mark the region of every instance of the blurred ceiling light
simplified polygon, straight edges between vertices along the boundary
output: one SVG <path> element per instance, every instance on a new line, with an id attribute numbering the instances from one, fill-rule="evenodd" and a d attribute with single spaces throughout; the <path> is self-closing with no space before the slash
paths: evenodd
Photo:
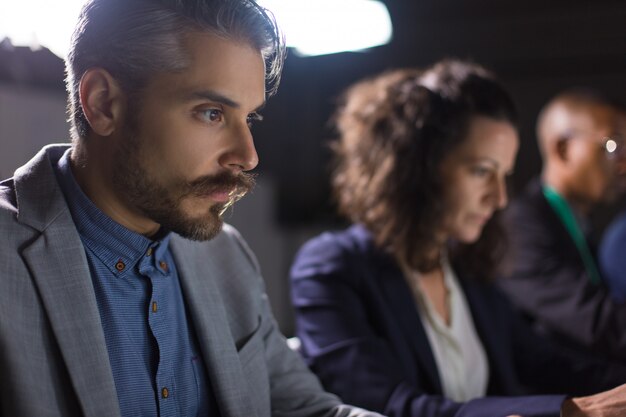
<path id="1" fill-rule="evenodd" d="M 0 0 L 0 41 L 7 36 L 14 46 L 29 46 L 34 49 L 43 45 L 60 57 L 66 57 L 72 31 L 77 19 L 81 7 L 85 0 L 64 0 L 60 1 L 38 0 Z"/>
<path id="2" fill-rule="evenodd" d="M 308 56 L 329 54 L 348 51 L 357 51 L 388 43 L 392 36 L 392 25 L 389 13 L 385 5 L 379 1 L 373 0 L 260 0 L 259 3 L 273 12 L 281 28 L 286 36 L 288 46 L 295 48 L 296 52 L 301 55 Z"/>
<path id="3" fill-rule="evenodd" d="M 262 0 L 258 2 L 273 12 L 287 38 L 288 46 L 295 48 L 297 53 L 305 56 L 329 54 L 347 51 L 357 51 L 388 43 L 392 35 L 392 24 L 387 8 L 382 2 L 374 0 Z M 15 46 L 28 46 L 35 48 L 43 45 L 62 58 L 66 56 L 72 31 L 84 0 L 65 0 L 56 2 L 47 0 L 0 0 L 0 41 L 7 36 Z"/>

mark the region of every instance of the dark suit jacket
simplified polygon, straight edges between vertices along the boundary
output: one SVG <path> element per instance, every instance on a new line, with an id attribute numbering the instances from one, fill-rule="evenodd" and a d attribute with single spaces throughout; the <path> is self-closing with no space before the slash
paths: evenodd
<path id="1" fill-rule="evenodd" d="M 623 212 L 613 220 L 604 233 L 600 244 L 598 257 L 602 273 L 612 298 L 620 302 L 626 301 L 626 236 L 626 212 Z"/>
<path id="2" fill-rule="evenodd" d="M 375 248 L 368 232 L 360 226 L 354 226 L 346 231 L 334 234 L 326 233 L 307 243 L 298 254 L 291 271 L 293 301 L 296 309 L 297 333 L 302 343 L 302 353 L 327 390 L 339 395 L 344 401 L 378 411 L 390 416 L 421 417 L 464 416 L 499 417 L 511 414 L 520 414 L 526 417 L 558 415 L 564 395 L 505 398 L 486 397 L 461 404 L 443 398 L 441 384 L 433 355 L 410 290 L 401 272 L 391 258 Z M 488 395 L 517 395 L 525 392 L 520 381 L 543 393 L 559 391 L 574 393 L 597 391 L 625 380 L 624 367 L 608 370 L 592 361 L 583 360 L 555 349 L 547 341 L 536 336 L 510 308 L 503 296 L 491 285 L 465 282 L 460 278 L 477 331 L 486 351 L 490 367 Z"/>
<path id="3" fill-rule="evenodd" d="M 524 313 L 528 315 L 542 331 L 546 331 L 563 342 L 612 358 L 622 360 L 626 359 L 626 304 L 617 304 L 611 299 L 605 284 L 592 284 L 575 244 L 560 220 L 543 195 L 540 182 L 536 180 L 528 185 L 523 194 L 514 200 L 503 216 L 509 239 L 509 249 L 504 266 L 508 271 L 500 282 L 501 286 Z"/>

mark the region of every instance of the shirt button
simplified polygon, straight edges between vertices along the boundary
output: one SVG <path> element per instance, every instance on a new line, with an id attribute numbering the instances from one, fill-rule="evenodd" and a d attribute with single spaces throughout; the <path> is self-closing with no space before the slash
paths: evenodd
<path id="1" fill-rule="evenodd" d="M 115 268 L 120 272 L 122 272 L 125 268 L 125 264 L 121 259 L 115 264 Z"/>
<path id="2" fill-rule="evenodd" d="M 149 247 L 146 253 L 146 257 L 147 255 L 148 257 L 152 255 L 153 251 L 153 248 L 151 247 Z"/>
<path id="3" fill-rule="evenodd" d="M 160 260 L 159 265 L 164 271 L 167 271 L 168 270 L 168 266 L 166 262 L 165 261 L 161 261 Z"/>
<path id="4" fill-rule="evenodd" d="M 157 302 L 152 302 L 152 304 L 151 309 L 153 313 L 156 313 L 158 311 Z"/>
<path id="5" fill-rule="evenodd" d="M 161 392 L 162 396 L 162 398 L 167 399 L 169 396 L 169 391 L 167 387 L 163 387 Z"/>

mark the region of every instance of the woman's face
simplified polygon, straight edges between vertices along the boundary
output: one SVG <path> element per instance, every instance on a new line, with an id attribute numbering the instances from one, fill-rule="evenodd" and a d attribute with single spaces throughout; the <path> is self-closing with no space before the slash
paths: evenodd
<path id="1" fill-rule="evenodd" d="M 510 123 L 481 116 L 476 116 L 471 120 L 467 136 L 462 144 L 445 157 L 441 164 L 444 192 L 444 200 L 447 213 L 444 218 L 442 236 L 446 240 L 450 238 L 466 243 L 473 243 L 479 238 L 484 226 L 496 210 L 503 208 L 507 203 L 506 179 L 512 172 L 519 144 L 518 133 Z"/>

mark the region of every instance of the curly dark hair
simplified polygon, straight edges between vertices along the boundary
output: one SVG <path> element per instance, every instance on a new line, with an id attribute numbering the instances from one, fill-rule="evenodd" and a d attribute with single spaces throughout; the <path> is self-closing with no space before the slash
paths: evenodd
<path id="1" fill-rule="evenodd" d="M 376 244 L 389 252 L 404 265 L 427 273 L 438 265 L 439 259 L 436 254 L 441 245 L 437 240 L 436 235 L 441 226 L 445 212 L 440 166 L 443 159 L 466 139 L 471 119 L 476 116 L 484 116 L 516 125 L 516 111 L 512 99 L 490 72 L 477 64 L 455 60 L 444 60 L 423 71 L 412 69 L 393 70 L 355 84 L 346 91 L 334 119 L 340 137 L 332 145 L 335 158 L 335 168 L 332 179 L 333 188 L 340 212 L 354 222 L 363 224 L 373 235 Z M 474 243 L 449 242 L 449 254 L 453 263 L 462 263 L 465 271 L 480 278 L 490 279 L 502 251 L 504 235 L 495 215 L 486 225 L 480 238 Z"/>

